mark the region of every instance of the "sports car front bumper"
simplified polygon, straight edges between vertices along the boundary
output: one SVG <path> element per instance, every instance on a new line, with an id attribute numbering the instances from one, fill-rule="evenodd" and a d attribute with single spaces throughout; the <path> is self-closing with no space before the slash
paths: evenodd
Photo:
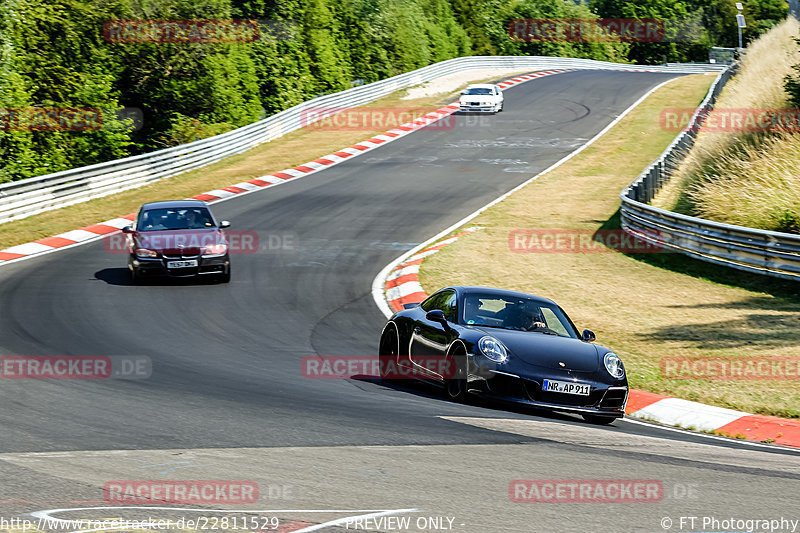
<path id="1" fill-rule="evenodd" d="M 541 379 L 522 377 L 516 374 L 490 369 L 484 380 L 480 378 L 470 382 L 469 388 L 504 401 L 528 405 L 548 410 L 617 417 L 624 417 L 628 394 L 628 386 L 613 386 L 591 381 L 591 393 L 587 396 L 542 391 Z"/>

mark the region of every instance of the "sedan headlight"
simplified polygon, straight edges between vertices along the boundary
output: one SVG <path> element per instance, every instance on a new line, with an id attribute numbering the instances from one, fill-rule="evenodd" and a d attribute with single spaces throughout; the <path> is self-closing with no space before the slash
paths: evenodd
<path id="1" fill-rule="evenodd" d="M 202 251 L 202 255 L 221 255 L 227 253 L 227 245 L 223 244 L 212 244 L 204 247 Z"/>
<path id="2" fill-rule="evenodd" d="M 505 362 L 508 358 L 506 349 L 502 343 L 497 339 L 491 336 L 483 336 L 478 342 L 478 347 L 483 355 L 492 361 L 500 363 Z"/>
<path id="3" fill-rule="evenodd" d="M 625 375 L 624 366 L 620 358 L 616 354 L 612 352 L 607 352 L 604 357 L 604 365 L 609 374 L 613 377 L 617 379 L 622 379 Z"/>
<path id="4" fill-rule="evenodd" d="M 142 258 L 156 258 L 159 254 L 155 251 L 143 248 L 137 248 L 135 251 L 135 255 Z"/>

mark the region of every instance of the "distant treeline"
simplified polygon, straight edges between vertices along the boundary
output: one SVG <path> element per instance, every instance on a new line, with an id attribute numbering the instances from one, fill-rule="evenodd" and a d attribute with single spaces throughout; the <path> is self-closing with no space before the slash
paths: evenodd
<path id="1" fill-rule="evenodd" d="M 318 95 L 378 80 L 452 57 L 468 55 L 549 55 L 647 63 L 706 60 L 709 46 L 736 46 L 735 0 L 594 0 L 587 5 L 563 0 L 143 0 L 0 0 L 0 182 L 35 176 L 188 142 L 239 127 Z M 680 37 L 670 42 L 525 42 L 510 39 L 508 23 L 514 19 L 581 19 L 600 18 L 668 19 L 681 27 Z M 199 20 L 256 20 L 257 39 L 230 39 L 237 42 L 167 42 L 172 34 L 161 34 L 160 42 L 123 42 L 127 34 L 109 23 L 120 20 Z M 784 18 L 788 9 L 784 0 L 747 0 L 745 42 Z M 131 120 L 122 108 L 141 110 Z"/>

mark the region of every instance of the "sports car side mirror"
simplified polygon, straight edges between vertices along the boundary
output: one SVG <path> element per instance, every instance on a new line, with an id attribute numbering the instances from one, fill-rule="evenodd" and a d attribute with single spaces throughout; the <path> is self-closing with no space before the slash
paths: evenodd
<path id="1" fill-rule="evenodd" d="M 222 220 L 219 224 L 219 228 L 226 228 L 230 227 L 231 223 L 230 222 L 226 220 Z"/>
<path id="2" fill-rule="evenodd" d="M 593 342 L 597 339 L 595 335 L 592 331 L 588 329 L 584 329 L 582 333 L 582 337 L 583 341 L 588 342 Z"/>
<path id="3" fill-rule="evenodd" d="M 442 310 L 432 310 L 427 312 L 426 319 L 434 322 L 438 322 L 444 324 L 447 322 L 444 314 Z"/>
<path id="4" fill-rule="evenodd" d="M 133 233 L 133 229 L 132 226 L 129 225 L 124 227 L 120 230 L 124 233 L 127 234 Z"/>

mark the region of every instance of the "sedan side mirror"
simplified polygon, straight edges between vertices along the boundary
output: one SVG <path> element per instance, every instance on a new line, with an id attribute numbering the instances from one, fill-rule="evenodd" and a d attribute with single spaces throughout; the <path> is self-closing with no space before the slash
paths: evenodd
<path id="1" fill-rule="evenodd" d="M 596 339 L 595 333 L 588 329 L 584 329 L 582 333 L 582 337 L 583 341 L 588 342 L 594 342 Z"/>
<path id="2" fill-rule="evenodd" d="M 226 220 L 222 220 L 219 224 L 219 228 L 223 229 L 226 228 L 230 227 L 231 223 L 230 222 Z"/>
<path id="3" fill-rule="evenodd" d="M 133 233 L 133 229 L 132 226 L 129 225 L 122 228 L 121 231 L 126 234 L 130 234 Z"/>
<path id="4" fill-rule="evenodd" d="M 432 310 L 427 312 L 426 317 L 427 320 L 440 323 L 444 325 L 447 321 L 444 314 L 442 310 Z"/>

